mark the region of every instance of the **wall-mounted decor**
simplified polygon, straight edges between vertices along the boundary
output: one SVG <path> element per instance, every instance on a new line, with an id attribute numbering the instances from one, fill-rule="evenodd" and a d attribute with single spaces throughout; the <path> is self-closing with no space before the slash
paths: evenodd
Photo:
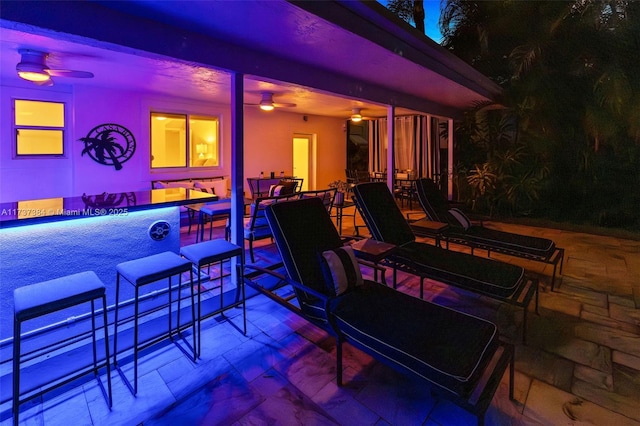
<path id="1" fill-rule="evenodd" d="M 117 170 L 121 170 L 123 163 L 127 161 L 133 156 L 136 146 L 135 139 L 132 133 L 127 129 L 120 125 L 108 123 L 94 127 L 86 136 L 80 139 L 85 145 L 81 155 L 86 154 L 95 161 L 104 165 L 113 166 Z"/>

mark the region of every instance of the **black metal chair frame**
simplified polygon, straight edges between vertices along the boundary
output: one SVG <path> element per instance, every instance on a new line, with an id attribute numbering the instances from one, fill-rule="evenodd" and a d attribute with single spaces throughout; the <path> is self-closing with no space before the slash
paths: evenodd
<path id="1" fill-rule="evenodd" d="M 450 228 L 449 232 L 444 232 L 440 238 L 446 242 L 446 248 L 449 249 L 449 243 L 454 243 L 469 247 L 473 256 L 475 249 L 487 250 L 487 257 L 491 257 L 491 252 L 499 253 L 552 265 L 553 269 L 551 284 L 551 291 L 554 291 L 556 276 L 558 272 L 562 274 L 565 253 L 565 249 L 554 245 L 554 249 L 545 255 L 537 255 L 520 250 L 508 248 L 498 244 L 492 244 L 488 241 L 484 242 L 474 241 L 464 235 L 464 231 L 455 231 L 456 228 Z M 423 178 L 415 182 L 415 193 L 422 208 L 429 219 L 435 221 L 449 223 L 448 218 L 438 214 L 434 208 L 429 208 L 429 201 L 426 191 L 425 185 L 429 179 Z M 483 227 L 483 223 L 471 225 L 476 226 Z M 440 200 L 444 203 L 448 200 Z"/>
<path id="2" fill-rule="evenodd" d="M 441 384 L 412 370 L 401 362 L 360 342 L 338 328 L 336 320 L 332 316 L 332 302 L 341 296 L 332 297 L 317 291 L 277 271 L 284 265 L 280 263 L 268 268 L 262 268 L 247 264 L 247 268 L 253 270 L 244 276 L 245 284 L 325 331 L 336 339 L 336 379 L 338 386 L 343 386 L 343 366 L 342 362 L 343 344 L 348 343 L 364 352 L 406 374 L 416 375 L 433 385 L 431 389 L 434 394 L 452 402 L 476 416 L 479 425 L 483 425 L 485 414 L 508 366 L 509 369 L 509 398 L 513 401 L 514 373 L 514 349 L 512 344 L 501 341 L 490 356 L 491 361 L 486 366 L 471 392 L 467 395 L 461 395 Z M 306 297 L 314 298 L 320 301 L 326 316 L 322 318 L 315 318 L 304 311 L 298 304 Z M 286 296 L 280 295 L 278 291 L 289 284 L 294 289 L 294 295 Z M 267 275 L 272 278 L 264 280 L 270 284 L 261 284 L 260 280 Z M 407 296 L 401 293 L 397 293 L 400 299 Z M 291 301 L 297 297 L 298 306 Z M 428 317 L 415 320 L 429 321 Z M 384 340 L 384 335 L 376 337 Z M 392 312 L 386 312 L 385 315 L 392 315 Z"/>
<path id="3" fill-rule="evenodd" d="M 430 279 L 477 294 L 485 296 L 498 301 L 513 305 L 523 310 L 522 342 L 526 345 L 526 337 L 528 314 L 528 309 L 531 302 L 535 297 L 535 313 L 539 314 L 538 280 L 532 277 L 525 275 L 522 280 L 518 283 L 514 291 L 507 297 L 482 291 L 476 288 L 472 288 L 462 285 L 458 282 L 453 280 L 447 280 L 440 276 L 431 274 L 430 271 L 426 270 L 418 263 L 412 263 L 407 261 L 407 259 L 397 256 L 393 252 L 379 263 L 389 267 L 393 270 L 393 287 L 397 289 L 397 271 L 399 270 L 416 276 L 420 278 L 420 298 L 424 298 L 424 279 Z M 353 199 L 366 225 L 370 231 L 376 228 L 363 205 L 362 201 L 354 194 Z M 389 192 L 387 187 L 378 183 L 369 183 L 366 185 L 379 185 L 380 189 Z M 377 240 L 376 233 L 372 231 L 372 234 Z M 497 265 L 501 264 L 497 261 Z"/>

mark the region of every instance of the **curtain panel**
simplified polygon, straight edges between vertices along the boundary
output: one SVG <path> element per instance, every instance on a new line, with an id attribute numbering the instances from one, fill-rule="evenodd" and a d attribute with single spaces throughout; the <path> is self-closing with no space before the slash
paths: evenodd
<path id="1" fill-rule="evenodd" d="M 439 124 L 441 120 L 431 116 L 415 115 L 396 117 L 395 120 L 394 160 L 397 170 L 411 170 L 416 172 L 416 177 L 426 177 L 433 178 L 439 175 L 442 168 L 440 162 L 440 143 Z M 387 118 L 369 121 L 369 165 L 370 171 L 383 172 L 387 170 L 387 151 L 388 147 L 387 130 Z M 443 167 L 446 171 L 446 158 Z"/>

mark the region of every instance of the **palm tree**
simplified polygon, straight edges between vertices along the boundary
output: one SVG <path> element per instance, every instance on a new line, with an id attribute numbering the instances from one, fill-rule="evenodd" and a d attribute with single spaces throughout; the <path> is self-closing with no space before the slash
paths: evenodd
<path id="1" fill-rule="evenodd" d="M 640 47 L 640 2 L 620 0 L 581 0 L 521 2 L 447 0 L 440 19 L 443 45 L 505 88 L 505 103 L 517 117 L 517 143 L 526 146 L 527 158 L 536 160 L 550 173 L 546 191 L 531 191 L 547 198 L 539 204 L 556 205 L 559 212 L 585 209 L 610 208 L 609 199 L 595 199 L 599 196 L 594 188 L 607 193 L 616 192 L 624 200 L 640 197 L 634 188 L 640 185 L 640 82 L 640 61 L 636 60 Z M 541 185 L 545 175 L 525 172 L 512 183 L 522 190 L 530 184 Z M 483 147 L 487 161 L 494 159 L 494 148 Z M 498 141 L 496 135 L 482 138 L 494 146 Z M 476 128 L 466 139 L 472 140 L 480 134 Z M 499 127 L 480 129 L 500 133 Z M 509 192 L 511 200 L 524 198 Z M 527 176 L 531 177 L 527 183 L 521 180 Z"/>
<path id="2" fill-rule="evenodd" d="M 390 0 L 387 5 L 387 8 L 399 17 L 410 24 L 414 23 L 416 28 L 423 33 L 425 32 L 425 14 L 423 0 Z"/>

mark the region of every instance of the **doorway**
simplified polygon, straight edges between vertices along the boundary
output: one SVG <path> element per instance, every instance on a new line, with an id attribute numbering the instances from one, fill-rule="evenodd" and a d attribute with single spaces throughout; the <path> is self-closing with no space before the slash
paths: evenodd
<path id="1" fill-rule="evenodd" d="M 304 191 L 309 190 L 310 187 L 313 187 L 311 180 L 312 176 L 312 168 L 313 152 L 312 147 L 313 135 L 307 134 L 293 134 L 293 175 L 298 178 L 302 178 L 303 182 L 301 190 Z"/>

